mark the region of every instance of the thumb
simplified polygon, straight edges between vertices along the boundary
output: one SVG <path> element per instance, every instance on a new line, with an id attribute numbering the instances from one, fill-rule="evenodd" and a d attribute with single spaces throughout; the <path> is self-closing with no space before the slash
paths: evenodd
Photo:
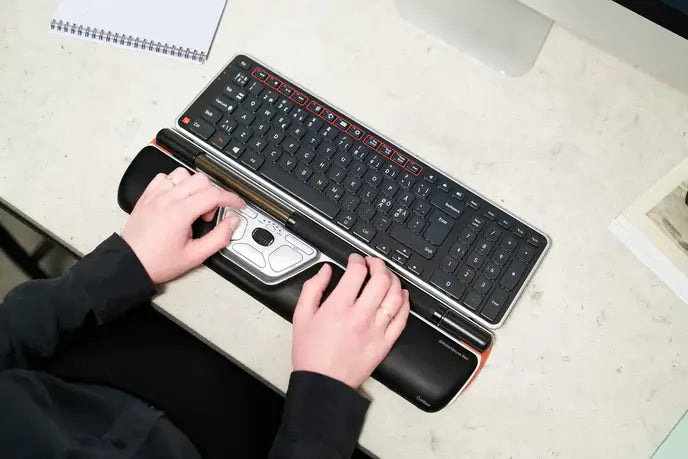
<path id="1" fill-rule="evenodd" d="M 201 238 L 190 240 L 187 245 L 187 257 L 194 266 L 201 264 L 209 257 L 228 245 L 231 237 L 233 233 L 240 224 L 240 219 L 236 216 L 232 216 L 223 220 L 219 223 L 209 232 Z"/>
<path id="2" fill-rule="evenodd" d="M 328 264 L 324 264 L 320 269 L 316 275 L 304 283 L 294 312 L 293 319 L 294 323 L 306 321 L 316 313 L 321 303 L 322 297 L 325 290 L 329 284 L 332 272 L 331 268 Z"/>

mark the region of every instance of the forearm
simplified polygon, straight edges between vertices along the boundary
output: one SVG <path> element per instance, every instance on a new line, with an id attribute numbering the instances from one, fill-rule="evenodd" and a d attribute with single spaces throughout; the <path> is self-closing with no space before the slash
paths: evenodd
<path id="1" fill-rule="evenodd" d="M 306 372 L 293 372 L 291 376 L 285 404 L 283 420 L 270 453 L 271 459 L 350 458 L 356 445 L 363 424 L 369 401 L 354 390 L 339 381 L 319 374 Z"/>
<path id="2" fill-rule="evenodd" d="M 113 235 L 101 244 L 97 248 L 60 277 L 53 279 L 30 281 L 19 286 L 8 293 L 0 307 L 0 369 L 30 366 L 33 362 L 51 356 L 63 336 L 78 329 L 90 321 L 101 324 L 120 316 L 132 307 L 145 301 L 155 293 L 154 287 L 133 251 L 119 236 Z"/>

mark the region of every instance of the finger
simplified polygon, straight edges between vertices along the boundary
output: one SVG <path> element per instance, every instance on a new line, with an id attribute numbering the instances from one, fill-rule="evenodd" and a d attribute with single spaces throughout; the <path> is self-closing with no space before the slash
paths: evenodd
<path id="1" fill-rule="evenodd" d="M 180 182 L 189 176 L 188 171 L 184 168 L 180 167 L 169 173 L 171 174 L 164 175 L 163 179 L 152 194 L 153 195 L 157 196 L 168 193 L 176 187 L 176 184 Z"/>
<path id="2" fill-rule="evenodd" d="M 142 197 L 146 196 L 154 192 L 166 178 L 168 176 L 163 173 L 158 173 L 149 183 L 144 191 L 141 196 Z"/>
<path id="3" fill-rule="evenodd" d="M 205 189 L 213 186 L 209 178 L 205 175 L 201 173 L 197 173 L 191 176 L 187 171 L 187 177 L 182 179 L 176 183 L 174 190 L 170 192 L 170 196 L 176 199 L 183 199 Z"/>
<path id="4" fill-rule="evenodd" d="M 402 293 L 401 284 L 397 276 L 392 276 L 391 284 L 387 293 L 380 303 L 375 316 L 375 324 L 384 330 L 394 318 L 401 308 L 404 298 L 404 294 Z"/>
<path id="5" fill-rule="evenodd" d="M 357 254 L 350 254 L 347 266 L 344 274 L 333 291 L 331 297 L 338 299 L 337 303 L 346 306 L 352 305 L 355 301 L 367 276 L 368 272 L 364 258 Z"/>
<path id="6" fill-rule="evenodd" d="M 214 212 L 218 207 L 224 206 L 234 208 L 242 208 L 245 202 L 235 194 L 211 186 L 188 197 L 182 201 L 182 208 L 191 221 L 192 221 L 205 214 L 210 212 Z"/>
<path id="7" fill-rule="evenodd" d="M 315 314 L 320 306 L 324 292 L 328 285 L 331 279 L 332 272 L 331 268 L 328 264 L 324 264 L 320 269 L 316 275 L 304 283 L 294 312 L 293 319 L 294 324 L 301 323 L 306 321 Z"/>
<path id="8" fill-rule="evenodd" d="M 365 308 L 370 314 L 374 314 L 387 294 L 392 284 L 392 278 L 394 277 L 385 264 L 384 261 L 378 258 L 366 257 L 365 261 L 369 269 L 370 275 L 370 279 L 360 296 L 356 305 Z M 397 289 L 400 290 L 400 284 L 397 282 Z"/>
<path id="9" fill-rule="evenodd" d="M 202 215 L 202 219 L 207 222 L 211 222 L 215 217 L 217 210 L 218 209 L 214 209 Z"/>
<path id="10" fill-rule="evenodd" d="M 168 173 L 168 178 L 176 187 L 188 179 L 191 175 L 187 169 L 183 167 L 178 167 L 169 174 Z"/>
<path id="11" fill-rule="evenodd" d="M 191 239 L 187 244 L 184 254 L 188 258 L 189 264 L 189 269 L 199 265 L 209 257 L 229 244 L 232 234 L 240 224 L 240 220 L 238 216 L 231 216 L 217 224 L 212 230 L 202 237 L 197 239 Z"/>
<path id="12" fill-rule="evenodd" d="M 403 290 L 403 300 L 401 308 L 397 314 L 387 327 L 385 331 L 385 341 L 388 348 L 390 349 L 397 340 L 403 331 L 407 323 L 408 317 L 410 313 L 410 300 L 408 290 Z"/>

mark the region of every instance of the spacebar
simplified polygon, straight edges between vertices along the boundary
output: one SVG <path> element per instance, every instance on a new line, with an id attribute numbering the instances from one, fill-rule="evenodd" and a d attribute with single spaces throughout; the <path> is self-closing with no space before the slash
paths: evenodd
<path id="1" fill-rule="evenodd" d="M 322 213 L 330 219 L 334 219 L 338 213 L 340 209 L 338 204 L 330 200 L 307 184 L 299 180 L 282 169 L 276 163 L 266 162 L 260 170 L 261 174 L 272 182 L 299 198 L 304 203 L 309 205 Z"/>

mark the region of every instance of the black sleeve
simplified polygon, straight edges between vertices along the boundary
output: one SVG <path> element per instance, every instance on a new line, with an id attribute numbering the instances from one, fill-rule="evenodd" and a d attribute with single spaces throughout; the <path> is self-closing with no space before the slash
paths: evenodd
<path id="1" fill-rule="evenodd" d="M 292 373 L 287 393 L 283 418 L 269 456 L 272 459 L 309 459 L 336 458 L 349 459 L 355 449 L 369 403 L 361 394 L 339 381 L 320 374 L 296 371 Z"/>
<path id="2" fill-rule="evenodd" d="M 103 242 L 92 252 L 61 276 L 53 279 L 30 281 L 20 285 L 9 292 L 0 306 L 0 370 L 11 368 L 27 368 L 52 355 L 63 336 L 78 329 L 90 321 L 100 324 L 110 321 L 154 295 L 156 290 L 145 270 L 132 250 L 122 238 L 115 234 Z"/>

